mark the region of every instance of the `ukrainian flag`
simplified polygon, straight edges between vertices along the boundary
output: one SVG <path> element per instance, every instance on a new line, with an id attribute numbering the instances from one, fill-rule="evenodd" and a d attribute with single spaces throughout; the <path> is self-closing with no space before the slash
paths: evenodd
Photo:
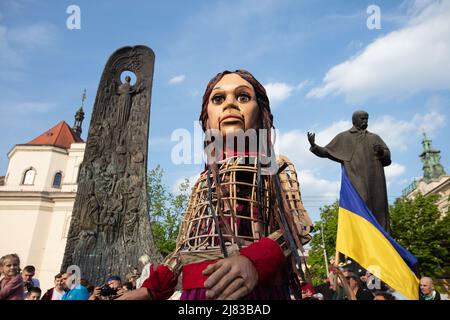
<path id="1" fill-rule="evenodd" d="M 390 237 L 377 221 L 353 186 L 346 174 L 343 166 L 341 183 L 336 250 L 351 258 L 361 265 L 364 269 L 373 269 L 374 265 L 379 272 L 377 276 L 393 289 L 397 291 L 407 298 L 413 300 L 418 300 L 419 296 L 419 281 L 413 270 L 417 260 L 412 254 Z"/>

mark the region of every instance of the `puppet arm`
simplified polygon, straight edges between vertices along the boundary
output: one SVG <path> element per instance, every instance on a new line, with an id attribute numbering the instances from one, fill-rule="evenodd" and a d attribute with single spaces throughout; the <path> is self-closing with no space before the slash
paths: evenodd
<path id="1" fill-rule="evenodd" d="M 275 279 L 274 275 L 281 269 L 290 253 L 283 239 L 282 232 L 278 230 L 267 237 L 263 237 L 258 241 L 240 250 L 240 254 L 248 258 L 252 262 L 256 269 L 258 274 L 258 283 L 261 285 L 272 285 Z"/>
<path id="2" fill-rule="evenodd" d="M 150 276 L 143 282 L 142 287 L 146 288 L 152 300 L 165 300 L 169 298 L 174 292 L 177 284 L 177 280 L 179 273 L 181 269 L 181 264 L 178 258 L 177 252 L 175 252 L 170 255 L 164 259 L 163 263 L 159 265 L 155 268 L 153 264 L 150 267 Z"/>
<path id="3" fill-rule="evenodd" d="M 257 285 L 268 287 L 275 284 L 276 276 L 285 262 L 285 256 L 278 243 L 269 237 L 265 237 L 244 248 L 240 249 L 239 254 L 222 259 L 215 263 L 210 265 L 203 271 L 203 275 L 209 276 L 204 285 L 207 290 L 206 297 L 210 299 L 223 299 L 232 300 L 239 299 L 250 293 Z M 279 235 L 274 235 L 276 239 Z"/>
<path id="4" fill-rule="evenodd" d="M 177 284 L 177 280 L 181 266 L 177 257 L 178 255 L 174 252 L 165 259 L 162 264 L 160 264 L 155 268 L 154 264 L 150 264 L 150 275 L 143 283 L 141 288 L 126 293 L 116 300 L 167 300 L 174 292 Z"/>

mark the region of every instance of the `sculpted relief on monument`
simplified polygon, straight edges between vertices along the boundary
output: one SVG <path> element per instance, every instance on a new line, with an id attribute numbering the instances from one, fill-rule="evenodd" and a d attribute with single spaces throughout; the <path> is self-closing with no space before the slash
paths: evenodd
<path id="1" fill-rule="evenodd" d="M 62 267 L 64 271 L 69 265 L 79 265 L 82 277 L 93 283 L 102 283 L 106 275 L 115 274 L 123 276 L 130 272 L 142 254 L 147 254 L 155 261 L 162 259 L 154 246 L 149 221 L 146 187 L 148 132 L 151 93 L 154 63 L 154 52 L 145 46 L 123 47 L 110 56 L 103 72 L 98 89 L 91 120 L 84 158 L 78 178 L 78 189 Z M 130 76 L 120 77 L 125 71 L 132 72 L 137 79 L 133 84 Z"/>

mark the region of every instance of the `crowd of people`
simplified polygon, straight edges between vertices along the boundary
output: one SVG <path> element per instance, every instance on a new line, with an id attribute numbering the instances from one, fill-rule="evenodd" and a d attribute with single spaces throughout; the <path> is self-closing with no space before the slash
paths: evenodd
<path id="1" fill-rule="evenodd" d="M 363 268 L 353 261 L 349 260 L 336 266 L 334 257 L 330 257 L 329 275 L 324 283 L 313 287 L 311 283 L 302 282 L 302 299 L 305 300 L 407 300 L 404 296 L 390 287 L 368 271 Z M 433 280 L 429 277 L 424 276 L 420 278 L 419 293 L 419 300 L 446 300 L 447 294 L 442 296 L 435 288 L 433 284 Z M 336 279 L 341 275 L 340 279 L 345 279 L 345 285 Z M 447 292 L 449 287 L 446 287 Z"/>
<path id="2" fill-rule="evenodd" d="M 36 270 L 34 266 L 30 265 L 20 269 L 20 257 L 16 254 L 9 254 L 0 258 L 0 300 L 110 300 L 118 297 L 127 291 L 136 289 L 143 282 L 136 267 L 131 274 L 126 275 L 126 281 L 122 281 L 120 276 L 114 275 L 107 277 L 105 283 L 98 285 L 91 284 L 85 279 L 81 278 L 79 279 L 74 275 L 66 273 L 59 273 L 54 276 L 54 287 L 50 288 L 43 293 L 39 281 L 35 276 Z M 148 256 L 143 256 L 140 260 L 144 264 L 144 268 L 149 268 Z M 143 277 L 148 277 L 148 273 L 143 272 Z"/>
<path id="3" fill-rule="evenodd" d="M 150 264 L 149 257 L 144 255 L 139 260 L 143 267 L 140 273 L 136 267 L 127 277 L 125 282 L 117 275 L 107 276 L 105 283 L 98 285 L 94 285 L 82 278 L 77 280 L 74 276 L 67 273 L 58 273 L 54 278 L 54 287 L 50 288 L 43 293 L 39 281 L 35 276 L 36 269 L 32 264 L 20 269 L 20 257 L 16 254 L 9 254 L 0 258 L 0 300 L 114 300 L 126 292 L 139 288 L 150 273 Z M 374 277 L 367 271 L 360 268 L 356 269 L 348 266 L 339 268 L 347 282 L 345 286 L 339 285 L 335 288 L 336 283 L 333 279 L 336 275 L 336 271 L 331 263 L 330 276 L 323 284 L 315 286 L 307 282 L 302 282 L 302 292 L 297 295 L 303 300 L 400 300 L 405 298 L 381 282 L 374 286 Z M 420 300 L 437 300 L 446 299 L 433 287 L 433 280 L 429 277 L 421 277 L 420 282 Z M 178 299 L 181 292 L 175 292 L 171 299 Z"/>

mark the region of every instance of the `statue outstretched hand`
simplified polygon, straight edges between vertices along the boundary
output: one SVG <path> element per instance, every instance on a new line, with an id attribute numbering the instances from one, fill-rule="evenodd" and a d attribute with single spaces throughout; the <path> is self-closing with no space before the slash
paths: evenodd
<path id="1" fill-rule="evenodd" d="M 315 144 L 315 133 L 311 132 L 307 132 L 307 134 L 308 140 L 311 146 L 313 147 Z"/>
<path id="2" fill-rule="evenodd" d="M 250 293 L 254 289 L 258 282 L 258 274 L 256 269 L 252 262 L 246 257 L 242 255 L 237 255 L 222 259 L 215 263 L 210 265 L 203 271 L 203 275 L 210 275 L 204 284 L 206 289 L 206 298 L 210 299 L 227 300 L 234 300 L 239 299 Z"/>

